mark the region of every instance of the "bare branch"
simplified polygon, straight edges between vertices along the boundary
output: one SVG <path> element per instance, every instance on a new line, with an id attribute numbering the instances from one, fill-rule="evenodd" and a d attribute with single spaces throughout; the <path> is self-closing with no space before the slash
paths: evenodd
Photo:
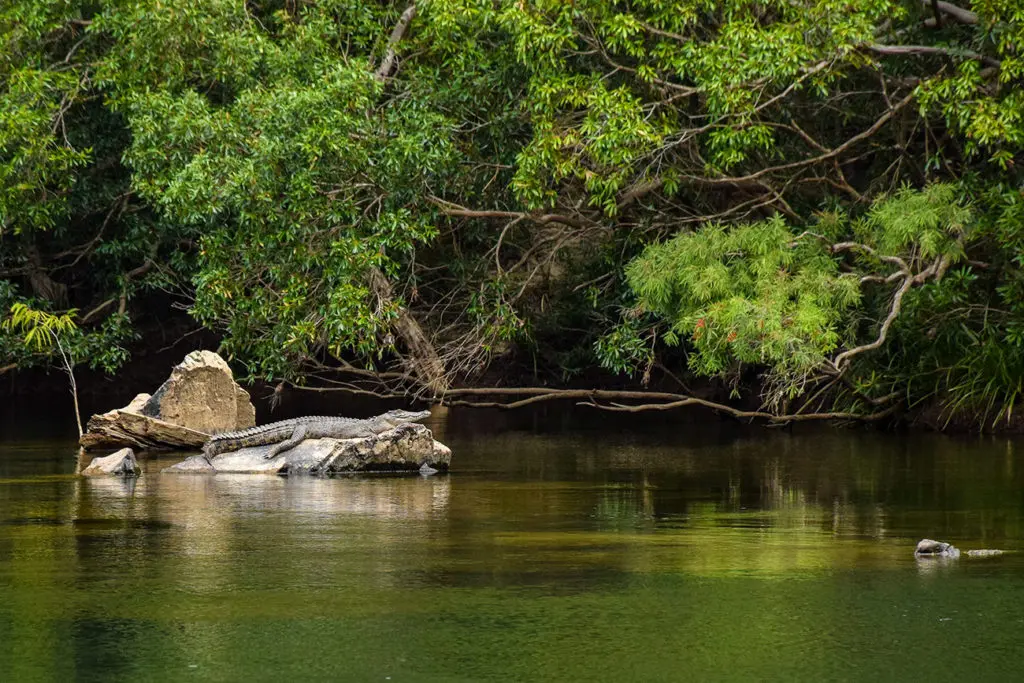
<path id="1" fill-rule="evenodd" d="M 941 279 L 952 262 L 949 256 L 942 256 L 934 261 L 930 266 L 916 275 L 912 274 L 905 264 L 900 273 L 889 276 L 886 281 L 892 280 L 897 275 L 902 275 L 903 281 L 895 294 L 889 311 L 880 328 L 879 333 L 875 340 L 869 343 L 852 348 L 838 355 L 832 362 L 833 367 L 840 373 L 844 372 L 851 358 L 862 353 L 879 348 L 885 343 L 889 329 L 900 313 L 903 298 L 913 285 L 925 283 L 929 278 Z M 878 257 L 887 260 L 902 260 L 895 257 Z M 866 245 L 859 245 L 862 249 Z"/>
<path id="2" fill-rule="evenodd" d="M 385 55 L 379 67 L 375 70 L 374 75 L 378 80 L 383 80 L 391 76 L 394 69 L 397 56 L 397 45 L 403 38 L 416 12 L 416 7 L 415 3 L 411 3 L 403 12 L 400 17 L 389 38 Z"/>
<path id="3" fill-rule="evenodd" d="M 909 45 L 893 45 L 872 44 L 864 46 L 866 50 L 880 54 L 895 55 L 919 54 L 926 55 L 938 55 L 978 60 L 990 66 L 998 68 L 1003 64 L 1000 60 L 969 50 L 931 46 Z"/>
<path id="4" fill-rule="evenodd" d="M 687 399 L 675 402 L 659 404 L 645 404 L 628 406 L 619 404 L 603 405 L 595 403 L 578 403 L 577 405 L 586 406 L 608 411 L 636 413 L 641 412 L 671 410 L 691 405 L 698 405 L 742 419 L 761 419 L 776 424 L 787 424 L 795 422 L 822 421 L 852 421 L 867 422 L 881 420 L 898 410 L 897 404 L 880 411 L 866 415 L 848 412 L 833 412 L 777 415 L 760 411 L 744 411 L 721 404 L 700 399 Z"/>
<path id="5" fill-rule="evenodd" d="M 852 251 L 856 250 L 865 252 L 882 261 L 890 263 L 897 266 L 902 272 L 909 276 L 909 266 L 902 258 L 889 255 L 879 254 L 870 246 L 860 243 L 847 241 L 834 244 L 830 247 L 832 253 L 839 253 L 845 251 Z"/>
<path id="6" fill-rule="evenodd" d="M 834 420 L 871 421 L 881 419 L 893 413 L 898 406 L 891 406 L 882 411 L 865 415 L 848 412 L 834 412 L 778 415 L 770 412 L 744 410 L 716 402 L 685 395 L 661 392 L 556 389 L 520 387 L 516 388 L 483 388 L 451 390 L 447 395 L 488 395 L 529 396 L 521 400 L 509 402 L 458 400 L 446 400 L 447 405 L 481 408 L 515 409 L 539 403 L 557 400 L 576 399 L 578 405 L 616 412 L 638 412 L 671 410 L 691 406 L 700 406 L 740 419 L 761 420 L 776 424 L 787 424 L 792 422 Z M 626 405 L 616 401 L 629 400 L 651 401 L 653 398 L 660 402 L 647 402 L 635 405 Z M 598 400 L 609 401 L 602 405 Z"/>
<path id="7" fill-rule="evenodd" d="M 88 312 L 85 316 L 83 316 L 79 322 L 81 324 L 85 324 L 89 322 L 97 315 L 109 306 L 115 302 L 116 298 L 111 298 L 99 304 Z"/>
<path id="8" fill-rule="evenodd" d="M 922 4 L 928 5 L 930 4 L 944 14 L 963 24 L 974 25 L 978 24 L 979 20 L 978 15 L 974 12 L 942 0 L 922 0 Z"/>
<path id="9" fill-rule="evenodd" d="M 684 176 L 688 180 L 698 183 L 711 185 L 744 183 L 758 179 L 768 174 L 780 171 L 800 168 L 820 163 L 839 156 L 861 141 L 869 138 L 876 133 L 899 111 L 909 104 L 915 98 L 912 92 L 877 119 L 871 127 L 852 137 L 834 149 L 815 157 L 772 167 L 767 167 L 745 176 L 714 178 L 706 178 L 695 176 Z"/>
<path id="10" fill-rule="evenodd" d="M 429 200 L 440 208 L 445 215 L 457 217 L 478 218 L 491 218 L 524 219 L 540 224 L 559 223 L 577 228 L 587 227 L 589 223 L 575 218 L 559 214 L 538 214 L 519 212 L 492 210 L 474 210 L 453 203 L 431 195 Z"/>
<path id="11" fill-rule="evenodd" d="M 914 278 L 907 274 L 895 294 L 888 314 L 881 326 L 878 337 L 874 341 L 848 350 L 838 355 L 831 364 L 841 373 L 851 358 L 862 353 L 879 348 L 884 344 L 889 328 L 900 313 L 902 301 L 904 296 L 914 283 Z"/>

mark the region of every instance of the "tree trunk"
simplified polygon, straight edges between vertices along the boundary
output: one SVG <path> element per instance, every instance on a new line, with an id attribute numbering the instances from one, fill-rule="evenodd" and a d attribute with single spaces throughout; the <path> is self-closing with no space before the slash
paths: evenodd
<path id="1" fill-rule="evenodd" d="M 394 331 L 404 344 L 407 352 L 405 362 L 410 373 L 435 396 L 441 396 L 447 391 L 449 384 L 444 365 L 430 340 L 426 336 L 419 324 L 407 309 L 403 307 L 399 311 L 398 318 L 394 325 Z M 391 302 L 393 298 L 392 288 L 385 275 L 376 268 L 371 268 L 368 274 L 368 280 L 372 291 L 383 302 Z"/>

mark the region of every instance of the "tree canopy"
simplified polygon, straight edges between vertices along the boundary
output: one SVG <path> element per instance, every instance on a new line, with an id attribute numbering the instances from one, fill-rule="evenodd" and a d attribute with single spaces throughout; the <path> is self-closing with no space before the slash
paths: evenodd
<path id="1" fill-rule="evenodd" d="M 216 331 L 226 352 L 258 379 L 454 398 L 487 375 L 547 387 L 629 383 L 658 390 L 649 401 L 601 404 L 612 409 L 662 408 L 692 400 L 777 420 L 814 416 L 878 419 L 925 411 L 984 427 L 1011 417 L 1024 374 L 1024 198 L 1017 162 L 1024 140 L 1024 7 L 1014 0 L 953 3 L 915 0 L 447 0 L 383 1 L 3 0 L 0 20 L 0 310 L 69 320 L 65 346 L 75 360 L 114 372 L 160 317 L 185 309 L 191 325 Z M 53 349 L 24 344 L 23 329 L 0 327 L 2 370 L 56 362 Z"/>

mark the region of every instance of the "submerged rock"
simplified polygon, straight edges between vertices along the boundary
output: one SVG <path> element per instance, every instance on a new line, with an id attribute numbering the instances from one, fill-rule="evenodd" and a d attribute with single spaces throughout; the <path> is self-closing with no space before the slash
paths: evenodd
<path id="1" fill-rule="evenodd" d="M 220 356 L 208 351 L 191 352 L 173 371 L 169 379 L 152 395 L 140 394 L 123 408 L 92 416 L 79 444 L 86 449 L 105 447 L 130 446 L 142 449 L 176 449 L 201 447 L 212 433 L 248 428 L 255 424 L 255 412 L 247 392 L 234 382 L 230 368 Z"/>
<path id="2" fill-rule="evenodd" d="M 300 474 L 326 475 L 358 472 L 419 473 L 424 467 L 441 471 L 448 470 L 452 453 L 448 447 L 434 440 L 429 428 L 419 424 L 405 424 L 375 436 L 352 439 L 308 439 L 270 460 L 264 458 L 273 445 L 251 447 L 219 454 L 208 461 L 209 470 L 203 467 L 204 456 L 195 456 L 164 470 L 165 473 L 185 473 L 194 472 Z"/>
<path id="3" fill-rule="evenodd" d="M 929 539 L 923 539 L 917 545 L 915 549 L 915 557 L 922 558 L 937 558 L 956 559 L 961 556 L 961 551 L 949 543 L 941 542 Z M 1004 554 L 1004 551 L 996 549 L 975 549 L 964 552 L 969 557 L 977 558 L 990 557 L 995 557 Z"/>
<path id="4" fill-rule="evenodd" d="M 112 476 L 135 477 L 142 473 L 133 451 L 129 448 L 124 448 L 110 455 L 94 458 L 86 468 L 81 471 L 81 475 L 90 477 L 97 476 Z"/>
<path id="5" fill-rule="evenodd" d="M 920 557 L 937 557 L 956 558 L 960 556 L 960 551 L 951 544 L 930 539 L 923 539 L 917 545 L 915 549 L 915 556 Z"/>

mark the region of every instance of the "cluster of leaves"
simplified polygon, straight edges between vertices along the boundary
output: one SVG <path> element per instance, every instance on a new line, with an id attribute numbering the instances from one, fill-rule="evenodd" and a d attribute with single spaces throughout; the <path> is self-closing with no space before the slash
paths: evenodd
<path id="1" fill-rule="evenodd" d="M 86 331 L 76 324 L 77 311 L 73 309 L 60 313 L 52 313 L 42 309 L 36 309 L 22 301 L 16 300 L 0 291 L 0 303 L 9 313 L 0 326 L 0 346 L 9 358 L 26 365 L 36 364 L 60 357 L 71 366 L 84 361 L 90 368 L 113 372 L 127 359 L 128 353 L 125 345 L 138 337 L 124 315 L 110 316 L 98 330 Z"/>
<path id="2" fill-rule="evenodd" d="M 855 346 L 862 334 L 877 335 L 876 329 L 860 330 L 850 322 L 862 314 L 863 285 L 912 279 L 915 262 L 928 262 L 937 257 L 960 258 L 972 216 L 971 211 L 959 203 L 955 187 L 937 183 L 920 192 L 906 189 L 879 201 L 864 217 L 852 221 L 841 215 L 825 215 L 809 230 L 798 233 L 780 217 L 729 227 L 716 223 L 647 248 L 625 271 L 639 309 L 667 322 L 662 341 L 674 347 L 684 340 L 691 349 L 688 366 L 698 375 L 736 378 L 744 366 L 768 369 L 768 386 L 781 387 L 788 399 L 801 395 L 811 380 L 825 371 L 838 350 Z M 605 364 L 612 366 L 615 357 L 599 346 Z M 885 270 L 893 261 L 905 263 L 907 270 Z M 838 241 L 846 233 L 858 236 L 858 243 Z M 891 287 L 884 290 L 886 300 L 891 294 Z M 852 262 L 846 252 L 858 255 Z"/>
<path id="3" fill-rule="evenodd" d="M 802 385 L 796 379 L 814 371 L 840 344 L 839 325 L 861 298 L 857 276 L 841 272 L 827 245 L 818 239 L 799 239 L 781 217 L 734 227 L 711 225 L 650 247 L 627 268 L 627 277 L 642 310 L 664 318 L 670 323 L 662 338 L 671 346 L 686 337 L 694 350 L 689 362 L 692 370 L 704 376 L 724 375 L 744 364 L 767 366 L 789 379 L 794 391 Z"/>
<path id="4" fill-rule="evenodd" d="M 429 214 L 412 202 L 432 177 L 447 174 L 455 159 L 447 131 L 453 126 L 441 114 L 403 103 L 380 107 L 383 88 L 366 59 L 348 59 L 327 18 L 341 8 L 320 5 L 300 16 L 276 13 L 267 27 L 247 21 L 236 3 L 195 8 L 181 4 L 192 20 L 174 28 L 191 32 L 191 41 L 168 44 L 174 55 L 133 70 L 133 77 L 163 81 L 164 88 L 139 91 L 133 83 L 119 83 L 123 93 L 119 102 L 134 134 L 125 158 L 133 173 L 133 185 L 168 221 L 193 226 L 202 234 L 193 313 L 200 321 L 225 331 L 227 352 L 251 362 L 253 373 L 269 378 L 292 375 L 304 361 L 324 349 L 338 356 L 350 350 L 369 358 L 383 350 L 380 343 L 399 302 L 376 300 L 365 280 L 369 268 L 389 273 L 419 244 L 437 235 Z M 180 85 L 185 76 L 205 76 L 230 93 L 214 100 Z M 371 15 L 351 28 L 359 42 L 369 43 L 377 30 Z M 197 26 L 210 31 L 200 50 L 193 51 Z M 144 69 L 165 70 L 178 63 L 178 74 L 146 73 Z M 233 68 L 223 73 L 225 59 Z M 228 31 L 232 19 L 240 25 Z"/>
<path id="5" fill-rule="evenodd" d="M 528 355 L 532 371 L 566 379 L 596 366 L 649 379 L 655 366 L 729 380 L 737 392 L 767 382 L 776 407 L 806 392 L 820 377 L 837 371 L 856 397 L 850 410 L 895 393 L 912 406 L 944 399 L 953 412 L 1006 415 L 1020 390 L 1014 374 L 1024 363 L 1024 203 L 1017 161 L 1024 142 L 1024 13 L 1014 0 L 976 0 L 967 8 L 898 0 L 574 0 L 468 0 L 269 2 L 165 0 L 11 0 L 0 8 L 0 302 L 58 316 L 86 310 L 63 335 L 78 355 L 111 370 L 125 358 L 124 344 L 154 317 L 185 301 L 192 321 L 222 334 L 224 349 L 258 377 L 301 379 L 311 361 L 360 360 L 377 368 L 403 350 L 392 332 L 407 312 L 419 320 L 451 372 L 470 380 L 497 356 Z M 9 330 L 0 333 L 0 350 L 19 366 L 48 361 Z M 414 9 L 416 15 L 392 45 L 392 30 Z"/>

